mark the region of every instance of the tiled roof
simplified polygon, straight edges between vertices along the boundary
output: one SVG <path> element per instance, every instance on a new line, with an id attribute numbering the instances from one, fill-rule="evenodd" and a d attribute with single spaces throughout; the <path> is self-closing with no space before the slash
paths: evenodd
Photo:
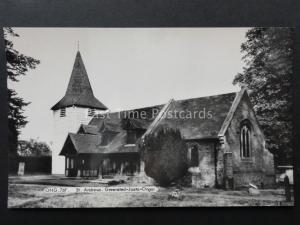
<path id="1" fill-rule="evenodd" d="M 127 118 L 135 129 L 147 129 L 148 127 L 155 118 L 163 106 L 164 105 L 156 105 L 156 106 L 140 108 L 137 109 L 127 110 L 116 112 L 111 112 L 104 115 L 103 114 L 95 115 L 90 122 L 89 125 L 91 125 L 99 127 L 100 131 L 107 129 L 115 131 L 119 131 L 123 130 L 122 124 L 122 120 Z"/>
<path id="2" fill-rule="evenodd" d="M 97 135 L 95 134 L 99 134 L 99 128 L 96 126 L 91 125 L 87 125 L 81 124 L 80 129 L 79 127 L 78 133 L 92 134 Z"/>
<path id="3" fill-rule="evenodd" d="M 138 149 L 136 145 L 126 145 L 126 132 L 123 131 L 115 136 L 115 138 L 107 145 L 101 145 L 102 139 L 102 135 L 80 134 L 69 133 L 61 152 L 60 151 L 60 155 L 73 154 L 104 154 L 127 153 L 137 153 Z"/>
<path id="4" fill-rule="evenodd" d="M 194 139 L 217 138 L 218 134 L 227 115 L 236 96 L 236 93 L 228 93 L 230 94 L 225 94 L 206 97 L 197 98 L 182 100 L 172 101 L 167 111 L 162 119 L 159 123 L 158 127 L 162 127 L 165 126 L 176 129 L 179 129 L 184 139 Z"/>
<path id="5" fill-rule="evenodd" d="M 135 113 L 135 117 L 131 118 L 133 126 L 136 130 L 141 128 L 152 132 L 161 127 L 167 127 L 179 129 L 184 139 L 195 139 L 218 138 L 218 134 L 229 112 L 237 93 L 229 93 L 225 94 L 205 97 L 181 100 L 171 100 L 168 104 L 118 112 L 108 113 L 105 117 L 97 115 L 93 117 L 88 126 L 94 130 L 98 127 L 99 134 L 91 134 L 91 132 L 87 132 L 84 134 L 76 134 L 80 136 L 71 133 L 70 136 L 79 152 L 77 153 L 97 153 L 108 154 L 113 153 L 138 152 L 137 146 L 131 145 L 126 145 L 127 136 L 127 132 L 122 125 L 122 120 L 127 117 L 129 112 Z M 111 131 L 113 134 L 105 146 L 101 145 L 101 138 L 104 138 Z M 142 112 L 145 112 L 142 117 Z M 63 149 L 61 154 L 64 154 Z"/>
<path id="6" fill-rule="evenodd" d="M 80 134 L 69 133 L 61 152 L 60 151 L 60 155 L 70 154 L 70 150 L 73 154 L 92 154 L 101 153 L 105 150 L 100 145 L 101 141 L 101 137 L 100 135 Z"/>
<path id="7" fill-rule="evenodd" d="M 166 126 L 179 129 L 184 138 L 189 139 L 216 138 L 229 111 L 235 98 L 237 93 L 233 91 L 233 93 L 224 94 L 183 100 L 172 100 L 166 111 L 162 114 L 163 118 L 160 119 L 157 126 Z M 142 118 L 137 118 L 130 119 L 136 128 L 148 129 L 150 125 L 154 120 L 158 114 L 161 109 L 163 109 L 163 105 L 156 106 L 112 113 L 107 114 L 106 118 L 96 116 L 90 121 L 89 125 L 97 126 L 101 128 L 106 127 L 112 130 L 122 130 L 121 121 L 129 112 L 137 112 L 141 113 L 143 111 L 148 112 L 146 117 Z M 156 113 L 151 116 L 151 111 Z"/>
<path id="8" fill-rule="evenodd" d="M 78 50 L 75 60 L 72 72 L 67 89 L 64 97 L 50 109 L 55 110 L 62 108 L 72 106 L 77 106 L 91 108 L 106 110 L 108 108 L 96 98 L 93 93 L 86 70 L 79 51 Z"/>

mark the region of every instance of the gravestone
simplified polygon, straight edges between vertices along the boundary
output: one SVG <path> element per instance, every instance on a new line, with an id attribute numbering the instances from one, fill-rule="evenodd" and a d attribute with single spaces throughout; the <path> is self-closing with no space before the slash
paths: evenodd
<path id="1" fill-rule="evenodd" d="M 248 189 L 249 194 L 252 195 L 259 195 L 260 193 L 259 189 L 258 189 L 251 187 Z"/>
<path id="2" fill-rule="evenodd" d="M 18 176 L 23 176 L 24 175 L 25 167 L 25 162 L 19 162 L 18 172 Z"/>

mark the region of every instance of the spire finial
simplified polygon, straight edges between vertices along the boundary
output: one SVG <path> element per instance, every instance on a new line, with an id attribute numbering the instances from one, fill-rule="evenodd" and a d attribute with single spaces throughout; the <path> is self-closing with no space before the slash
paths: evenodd
<path id="1" fill-rule="evenodd" d="M 79 52 L 79 41 L 77 41 L 77 48 Z"/>

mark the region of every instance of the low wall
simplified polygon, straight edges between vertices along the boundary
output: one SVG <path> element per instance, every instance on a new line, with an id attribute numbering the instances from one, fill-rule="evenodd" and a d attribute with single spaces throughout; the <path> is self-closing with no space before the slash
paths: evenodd
<path id="1" fill-rule="evenodd" d="M 12 174 L 17 174 L 20 161 L 25 163 L 24 175 L 31 174 L 51 174 L 51 168 L 52 160 L 51 156 L 33 156 L 23 157 L 19 156 L 17 157 L 13 157 L 9 158 L 9 173 Z"/>

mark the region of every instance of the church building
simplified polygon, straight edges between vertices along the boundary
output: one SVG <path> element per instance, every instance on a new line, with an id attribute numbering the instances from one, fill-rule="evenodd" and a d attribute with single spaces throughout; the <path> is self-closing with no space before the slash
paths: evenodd
<path id="1" fill-rule="evenodd" d="M 95 98 L 82 60 L 79 51 L 76 56 L 74 66 L 65 96 L 56 104 L 52 108 L 54 115 L 54 130 L 53 173 L 62 173 L 70 177 L 100 177 L 120 175 L 136 175 L 143 170 L 143 163 L 140 157 L 138 143 L 143 141 L 144 137 L 162 127 L 174 128 L 179 130 L 188 147 L 187 155 L 189 162 L 189 171 L 192 175 L 192 185 L 198 187 L 221 187 L 232 188 L 241 187 L 250 183 L 260 186 L 274 185 L 275 177 L 273 156 L 265 147 L 264 136 L 256 118 L 247 90 L 243 87 L 239 92 L 227 93 L 218 95 L 180 100 L 171 99 L 168 103 L 143 108 L 114 112 L 109 112 L 106 106 Z"/>

